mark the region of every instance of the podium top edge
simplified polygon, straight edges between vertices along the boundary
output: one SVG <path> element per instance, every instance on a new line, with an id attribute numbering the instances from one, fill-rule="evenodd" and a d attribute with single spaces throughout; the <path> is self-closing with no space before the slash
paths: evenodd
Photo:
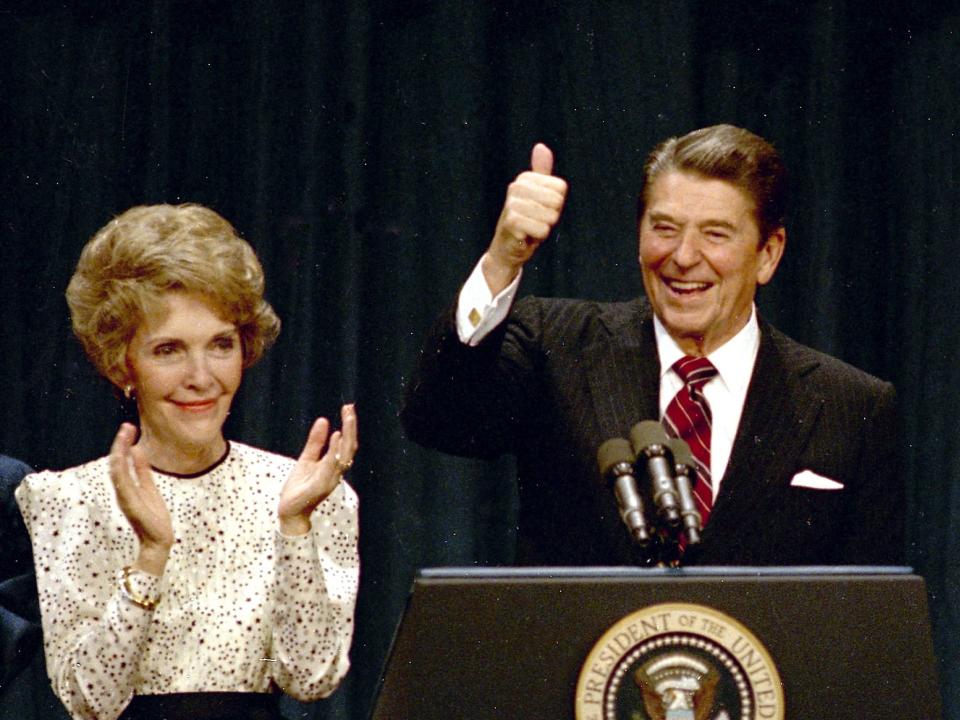
<path id="1" fill-rule="evenodd" d="M 485 580 L 590 579 L 610 578 L 614 579 L 663 577 L 678 578 L 731 577 L 787 578 L 857 576 L 910 576 L 914 574 L 913 568 L 906 566 L 703 566 L 687 568 L 642 568 L 622 566 L 594 567 L 539 566 L 535 567 L 495 567 L 454 566 L 424 568 L 418 569 L 416 580 Z"/>

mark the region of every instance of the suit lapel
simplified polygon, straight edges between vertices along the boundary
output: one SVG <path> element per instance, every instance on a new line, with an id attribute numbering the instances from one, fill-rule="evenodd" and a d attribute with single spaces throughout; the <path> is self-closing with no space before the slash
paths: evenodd
<path id="1" fill-rule="evenodd" d="M 704 538 L 715 533 L 728 539 L 737 527 L 755 527 L 755 523 L 748 522 L 755 506 L 765 495 L 782 490 L 782 484 L 789 481 L 823 404 L 823 398 L 808 387 L 803 378 L 818 365 L 815 361 L 798 362 L 790 353 L 791 341 L 767 324 L 761 322 L 761 344 L 731 456 Z"/>
<path id="2" fill-rule="evenodd" d="M 583 351 L 590 364 L 587 369 L 589 385 L 602 439 L 627 436 L 630 428 L 642 419 L 659 419 L 659 363 L 649 308 L 640 300 L 627 305 L 628 310 L 604 319 L 609 335 Z"/>

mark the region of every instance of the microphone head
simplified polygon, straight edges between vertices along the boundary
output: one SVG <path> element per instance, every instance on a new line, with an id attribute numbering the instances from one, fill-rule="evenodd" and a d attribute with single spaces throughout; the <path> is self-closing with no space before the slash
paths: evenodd
<path id="1" fill-rule="evenodd" d="M 620 438 L 614 438 L 606 441 L 600 446 L 597 452 L 597 460 L 601 476 L 606 478 L 611 469 L 623 462 L 633 465 L 635 456 L 631 449 L 630 443 L 626 439 Z"/>
<path id="2" fill-rule="evenodd" d="M 635 455 L 639 455 L 652 445 L 659 445 L 666 446 L 668 439 L 666 432 L 661 423 L 651 420 L 646 420 L 636 424 L 631 428 L 630 435 L 630 442 Z"/>
<path id="3" fill-rule="evenodd" d="M 680 438 L 668 438 L 667 444 L 673 456 L 676 465 L 684 465 L 690 468 L 695 468 L 695 462 L 691 451 L 688 444 Z"/>

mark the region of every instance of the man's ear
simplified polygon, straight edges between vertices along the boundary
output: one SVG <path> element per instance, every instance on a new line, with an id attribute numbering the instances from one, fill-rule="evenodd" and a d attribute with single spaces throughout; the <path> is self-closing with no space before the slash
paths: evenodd
<path id="1" fill-rule="evenodd" d="M 772 279 L 785 250 L 786 238 L 786 232 L 784 227 L 780 227 L 768 235 L 765 243 L 758 250 L 759 259 L 757 275 L 757 285 L 765 285 Z"/>

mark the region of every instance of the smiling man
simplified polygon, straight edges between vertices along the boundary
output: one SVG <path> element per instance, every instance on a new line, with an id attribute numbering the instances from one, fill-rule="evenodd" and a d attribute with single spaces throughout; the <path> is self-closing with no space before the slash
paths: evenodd
<path id="1" fill-rule="evenodd" d="M 790 339 L 759 318 L 754 302 L 757 288 L 772 280 L 785 248 L 786 179 L 781 157 L 767 141 L 744 129 L 721 124 L 664 141 L 648 156 L 638 206 L 639 262 L 647 299 L 610 303 L 528 297 L 514 302 L 524 267 L 560 219 L 568 184 L 552 175 L 553 153 L 540 143 L 532 151 L 531 168 L 511 182 L 492 242 L 450 308 L 433 328 L 409 386 L 401 418 L 409 436 L 421 444 L 455 454 L 488 457 L 511 452 L 517 458 L 520 501 L 519 564 L 627 565 L 637 560 L 611 494 L 597 476 L 596 449 L 606 438 L 625 437 L 639 420 L 661 419 L 670 434 L 687 439 L 700 473 L 694 492 L 704 524 L 701 543 L 685 548 L 683 564 L 894 564 L 902 560 L 902 485 L 896 472 L 893 386 Z"/>

